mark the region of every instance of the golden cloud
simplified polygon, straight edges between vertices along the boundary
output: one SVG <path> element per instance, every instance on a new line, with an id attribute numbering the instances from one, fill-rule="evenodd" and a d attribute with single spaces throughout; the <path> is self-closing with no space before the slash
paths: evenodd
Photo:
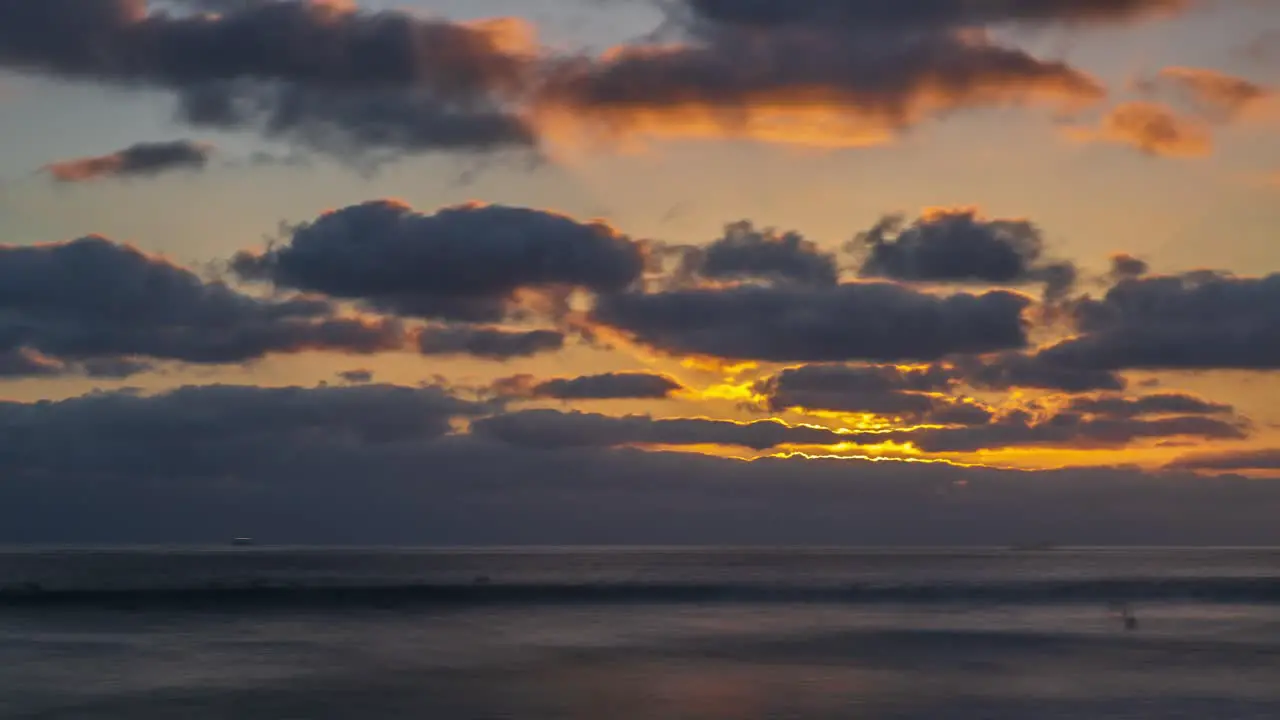
<path id="1" fill-rule="evenodd" d="M 1152 102 L 1139 101 L 1125 103 L 1116 107 L 1105 117 L 1098 128 L 1068 128 L 1067 137 L 1084 142 L 1099 142 L 1126 145 L 1152 156 L 1179 158 L 1198 158 L 1210 155 L 1213 150 L 1213 139 L 1211 131 L 1205 123 L 1179 115 L 1166 105 Z"/>

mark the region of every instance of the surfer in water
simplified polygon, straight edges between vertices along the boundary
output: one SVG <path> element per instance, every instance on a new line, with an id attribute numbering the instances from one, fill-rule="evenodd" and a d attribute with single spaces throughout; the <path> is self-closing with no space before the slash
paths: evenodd
<path id="1" fill-rule="evenodd" d="M 1132 631 L 1138 629 L 1138 619 L 1128 603 L 1112 604 L 1113 611 L 1116 612 L 1121 620 L 1123 626 L 1126 631 Z"/>

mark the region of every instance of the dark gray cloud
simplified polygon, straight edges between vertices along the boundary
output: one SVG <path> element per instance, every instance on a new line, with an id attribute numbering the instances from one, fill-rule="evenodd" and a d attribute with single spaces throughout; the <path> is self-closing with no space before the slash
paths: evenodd
<path id="1" fill-rule="evenodd" d="M 875 414 L 915 423 L 981 425 L 992 421 L 993 412 L 982 404 L 950 395 L 958 379 L 954 374 L 936 365 L 920 369 L 883 366 L 812 365 L 787 369 L 757 384 L 756 391 L 766 396 L 767 410 L 778 411 L 801 408 L 809 410 Z"/>
<path id="2" fill-rule="evenodd" d="M 1008 390 L 1017 388 L 1051 390 L 1073 393 L 1093 391 L 1121 391 L 1127 387 L 1127 381 L 1113 370 L 1064 366 L 1033 352 L 1003 352 L 984 357 L 958 357 L 952 359 L 957 371 L 970 386 L 986 390 Z"/>
<path id="3" fill-rule="evenodd" d="M 69 364 L 64 363 L 64 367 L 74 367 L 88 377 L 100 379 L 123 379 L 156 369 L 156 363 L 136 358 L 106 357 L 85 359 L 75 363 Z"/>
<path id="4" fill-rule="evenodd" d="M 487 360 L 504 361 L 558 351 L 565 346 L 565 336 L 563 332 L 548 330 L 516 331 L 490 327 L 452 324 L 443 326 L 432 326 L 424 328 L 418 334 L 418 348 L 421 354 L 431 356 L 466 355 Z"/>
<path id="5" fill-rule="evenodd" d="M 1136 417 L 1086 417 L 1080 413 L 1065 411 L 1039 418 L 1025 411 L 1015 411 L 999 418 L 990 424 L 886 433 L 879 439 L 911 443 L 922 451 L 932 453 L 963 453 L 1017 447 L 1113 448 L 1126 446 L 1140 440 L 1175 438 L 1195 438 L 1207 440 L 1241 440 L 1248 437 L 1248 426 L 1244 421 L 1220 419 L 1198 415 L 1182 415 L 1149 419 Z"/>
<path id="6" fill-rule="evenodd" d="M 1280 501 L 1280 485 L 1224 476 L 1210 483 L 1188 472 L 1145 473 L 1120 468 L 1019 472 L 913 463 L 776 459 L 747 462 L 696 455 L 618 449 L 521 447 L 477 437 L 441 435 L 449 419 L 486 411 L 438 389 L 359 386 L 303 389 L 189 388 L 155 396 L 103 393 L 57 402 L 0 404 L 0 542 L 97 543 L 222 543 L 246 532 L 272 543 L 427 545 L 521 544 L 908 545 L 1004 545 L 1047 536 L 1069 545 L 1143 544 L 1276 545 L 1280 540 L 1274 512 Z"/>
<path id="7" fill-rule="evenodd" d="M 1144 260 L 1126 253 L 1117 253 L 1110 258 L 1111 267 L 1110 278 L 1114 281 L 1118 281 L 1131 278 L 1137 278 L 1147 274 L 1150 270 L 1149 264 Z"/>
<path id="8" fill-rule="evenodd" d="M 532 142 L 532 133 L 516 116 L 506 114 L 507 99 L 526 85 L 529 60 L 505 46 L 502 31 L 397 12 L 371 12 L 319 1 L 293 0 L 225 4 L 218 15 L 149 10 L 141 0 L 0 0 L 0 67 L 64 78 L 173 90 L 182 98 L 180 115 L 203 125 L 234 127 L 258 125 L 271 134 L 292 136 L 318 146 L 335 146 L 344 150 L 366 146 L 401 149 L 498 147 Z"/>
<path id="9" fill-rule="evenodd" d="M 935 360 L 956 353 L 980 353 L 1025 346 L 1027 339 L 1022 313 L 1031 302 L 1025 296 L 1003 291 L 939 297 L 889 283 L 856 283 L 825 287 L 751 287 L 601 295 L 591 316 L 595 322 L 619 330 L 641 343 L 669 353 L 779 362 L 833 362 L 857 360 L 880 362 Z"/>
<path id="10" fill-rule="evenodd" d="M 254 386 L 211 385 L 182 387 L 151 396 L 132 391 L 98 392 L 66 400 L 31 404 L 0 402 L 0 422 L 7 430 L 0 444 L 0 463 L 27 473 L 56 476 L 61 473 L 101 476 L 124 475 L 166 480 L 168 472 L 194 473 L 204 477 L 234 477 L 239 470 L 273 462 L 272 453 L 281 459 L 326 444 L 372 447 L 429 441 L 450 433 L 452 419 L 490 411 L 489 407 L 464 401 L 437 387 L 412 388 L 380 385 L 269 388 Z M 75 442 L 74 451 L 67 451 L 67 442 Z"/>
<path id="11" fill-rule="evenodd" d="M 329 350 L 361 354 L 400 348 L 405 338 L 398 324 L 339 317 L 329 303 L 308 299 L 267 300 L 247 296 L 219 282 L 206 282 L 188 270 L 101 237 L 92 236 L 72 241 L 31 246 L 0 246 L 0 355 L 10 371 L 27 367 L 32 375 L 78 373 L 107 377 L 126 375 L 146 367 L 148 359 L 213 364 L 248 362 L 276 353 Z"/>
<path id="12" fill-rule="evenodd" d="M 154 363 L 134 358 L 116 357 L 90 358 L 71 360 L 47 356 L 28 347 L 18 347 L 0 351 L 0 379 L 22 379 L 76 375 L 99 379 L 122 379 L 154 369 Z"/>
<path id="13" fill-rule="evenodd" d="M 761 280 L 774 282 L 821 286 L 835 285 L 838 281 L 839 271 L 835 254 L 822 251 L 812 242 L 795 232 L 780 233 L 771 229 L 758 229 L 748 220 L 726 225 L 723 235 L 708 246 L 683 248 L 681 274 L 695 275 L 714 280 Z"/>
<path id="14" fill-rule="evenodd" d="M 374 379 L 374 372 L 366 369 L 351 369 L 353 370 L 342 371 L 336 374 L 343 381 L 355 384 L 364 384 L 371 383 Z"/>
<path id="15" fill-rule="evenodd" d="M 965 26 L 1003 22 L 1040 23 L 1120 22 L 1172 14 L 1190 7 L 1191 0 L 914 0 L 907 2 L 891 0 L 683 0 L 684 5 L 697 17 L 716 22 L 774 26 L 793 23 L 828 23 L 895 28 L 939 26 Z"/>
<path id="16" fill-rule="evenodd" d="M 11 348 L 0 352 L 0 378 L 24 378 L 61 375 L 67 370 L 62 363 L 56 360 L 46 358 L 28 348 Z"/>
<path id="17" fill-rule="evenodd" d="M 1280 450 L 1270 448 L 1258 450 L 1244 450 L 1229 452 L 1191 454 L 1178 459 L 1170 464 L 1170 468 L 1185 470 L 1228 472 L 1247 472 L 1254 471 L 1271 472 L 1280 471 Z"/>
<path id="18" fill-rule="evenodd" d="M 842 442 L 843 436 L 827 429 L 807 426 L 790 426 L 772 419 L 746 423 L 696 418 L 656 419 L 645 414 L 619 417 L 574 411 L 540 410 L 521 411 L 483 418 L 472 423 L 472 432 L 479 436 L 519 446 L 548 449 L 565 448 L 600 448 L 633 445 L 662 445 L 679 446 L 712 445 L 734 446 L 765 450 L 787 445 L 830 445 Z"/>
<path id="19" fill-rule="evenodd" d="M 609 134 L 639 133 L 681 137 L 724 137 L 846 147 L 882 143 L 923 122 L 971 108 L 1044 104 L 1071 108 L 1101 100 L 1106 93 L 1094 78 L 1064 63 L 1037 58 L 1020 49 L 1000 46 L 984 36 L 947 29 L 930 29 L 901 33 L 866 27 L 856 30 L 821 23 L 759 31 L 752 28 L 717 24 L 700 25 L 687 43 L 626 47 L 606 57 L 563 62 L 551 73 L 539 97 L 542 107 L 561 111 L 556 119 Z"/>
<path id="20" fill-rule="evenodd" d="M 1067 407 L 1068 411 L 1117 418 L 1132 418 L 1155 415 L 1209 415 L 1232 414 L 1236 410 L 1231 405 L 1212 402 L 1189 394 L 1170 392 L 1134 397 L 1112 396 L 1078 397 L 1072 398 Z"/>
<path id="21" fill-rule="evenodd" d="M 1044 283 L 1046 299 L 1059 300 L 1073 288 L 1078 273 L 1070 262 L 1047 260 L 1044 256 L 1044 238 L 1039 228 L 1027 220 L 985 220 L 973 210 L 959 209 L 936 211 L 907 224 L 903 216 L 889 216 L 856 238 L 852 244 L 853 250 L 866 252 L 860 271 L 861 276 L 920 282 L 950 283 L 954 282 L 1011 285 Z"/>
<path id="22" fill-rule="evenodd" d="M 393 88 L 330 88 L 294 84 L 232 81 L 209 83 L 184 91 L 180 98 L 179 116 L 192 126 L 217 130 L 252 130 L 269 137 L 354 160 L 375 154 L 392 158 L 396 152 L 425 152 L 434 150 L 477 151 L 534 146 L 537 142 L 535 131 L 525 120 L 502 109 L 457 108 L 429 93 Z"/>
<path id="23" fill-rule="evenodd" d="M 582 223 L 561 215 L 524 208 L 472 205 L 447 208 L 427 216 L 394 201 L 373 201 L 340 209 L 293 228 L 285 242 L 260 254 L 242 252 L 232 260 L 232 269 L 244 279 L 270 281 L 278 287 L 321 293 L 337 298 L 360 300 L 372 308 L 401 315 L 475 322 L 503 320 L 514 312 L 514 294 L 523 289 L 573 287 L 598 292 L 621 291 L 637 281 L 645 267 L 642 245 L 602 223 Z"/>
<path id="24" fill-rule="evenodd" d="M 208 163 L 213 151 L 213 146 L 188 140 L 180 140 L 169 142 L 139 143 L 107 155 L 80 158 L 53 162 L 43 169 L 59 182 L 80 182 L 104 178 L 150 177 L 170 171 L 203 169 Z"/>
<path id="25" fill-rule="evenodd" d="M 1036 363 L 1075 370 L 1102 371 L 1133 369 L 1280 369 L 1280 275 L 1250 278 L 1205 271 L 1176 276 L 1146 276 L 1121 280 L 1101 298 L 1086 297 L 1074 303 L 1071 311 L 1078 335 L 1036 353 Z"/>
<path id="26" fill-rule="evenodd" d="M 684 389 L 681 383 L 670 376 L 643 372 L 616 372 L 568 378 L 556 378 L 540 382 L 534 381 L 526 392 L 530 397 L 564 400 L 665 399 Z"/>

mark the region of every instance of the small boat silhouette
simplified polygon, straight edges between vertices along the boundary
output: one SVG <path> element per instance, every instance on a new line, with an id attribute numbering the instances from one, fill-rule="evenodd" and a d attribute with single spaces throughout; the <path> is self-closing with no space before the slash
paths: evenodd
<path id="1" fill-rule="evenodd" d="M 237 537 L 232 539 L 231 545 L 239 547 L 251 546 L 255 544 L 254 539 L 247 537 Z"/>

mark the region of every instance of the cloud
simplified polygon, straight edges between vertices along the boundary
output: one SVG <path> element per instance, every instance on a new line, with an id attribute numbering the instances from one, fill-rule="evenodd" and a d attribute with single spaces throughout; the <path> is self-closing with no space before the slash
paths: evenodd
<path id="1" fill-rule="evenodd" d="M 1022 51 L 996 45 L 980 33 L 939 30 L 902 33 L 819 25 L 791 26 L 762 31 L 732 25 L 701 25 L 686 43 L 623 46 L 600 57 L 561 61 L 539 92 L 536 113 L 541 130 L 554 137 L 738 139 L 827 147 L 856 147 L 887 143 L 912 127 L 967 109 L 1041 104 L 1073 109 L 1102 100 L 1105 91 L 1095 79 L 1061 62 L 1041 60 Z"/>
<path id="2" fill-rule="evenodd" d="M 321 0 L 266 0 L 262 2 L 184 2 L 168 9 L 149 9 L 143 0 L 0 0 L 0 69 L 124 87 L 150 87 L 175 94 L 178 119 L 196 128 L 248 131 L 361 163 L 427 151 L 473 152 L 522 149 L 538 152 L 547 136 L 574 144 L 585 137 L 739 137 L 774 142 L 843 147 L 884 143 L 925 122 L 973 108 L 1043 105 L 1070 109 L 1100 101 L 1106 93 L 1098 80 L 1071 66 L 998 44 L 978 26 L 1001 22 L 1114 22 L 1171 14 L 1189 4 L 1180 0 L 1128 0 L 1121 2 L 958 3 L 933 1 L 923 4 L 804 2 L 794 4 L 693 2 L 682 43 L 626 45 L 601 55 L 557 53 L 539 45 L 533 28 L 515 17 L 465 23 Z"/>
<path id="3" fill-rule="evenodd" d="M 352 369 L 354 370 L 342 371 L 336 374 L 343 381 L 354 384 L 365 384 L 373 382 L 374 378 L 374 372 L 366 369 Z"/>
<path id="4" fill-rule="evenodd" d="M 640 372 L 615 372 L 569 378 L 556 378 L 539 382 L 531 380 L 523 391 L 528 397 L 564 400 L 586 400 L 665 399 L 686 388 L 678 381 L 668 375 Z"/>
<path id="5" fill-rule="evenodd" d="M 1280 28 L 1273 28 L 1260 32 L 1246 44 L 1242 49 L 1243 56 L 1257 63 L 1269 63 L 1280 60 Z"/>
<path id="6" fill-rule="evenodd" d="M 54 162 L 43 169 L 59 182 L 79 182 L 106 178 L 151 177 L 170 171 L 203 169 L 207 165 L 213 150 L 212 146 L 187 140 L 180 140 L 171 142 L 137 143 L 112 154 Z"/>
<path id="7" fill-rule="evenodd" d="M 591 315 L 592 322 L 620 331 L 635 341 L 668 353 L 730 359 L 781 362 L 834 362 L 856 360 L 883 362 L 935 360 L 954 353 L 979 353 L 1026 346 L 1027 338 L 1022 314 L 1032 301 L 1024 296 L 1001 290 L 977 295 L 965 293 L 942 297 L 887 283 L 851 283 L 828 287 L 742 287 L 601 295 Z"/>
<path id="8" fill-rule="evenodd" d="M 759 0 L 749 3 L 738 0 L 684 0 L 684 4 L 697 17 L 718 22 L 771 26 L 795 23 L 834 23 L 858 27 L 873 26 L 896 28 L 939 26 L 965 26 L 1007 22 L 1030 23 L 1094 23 L 1125 22 L 1171 16 L 1191 6 L 1190 0 L 917 0 L 909 3 L 892 0 Z"/>
<path id="9" fill-rule="evenodd" d="M 1131 255 L 1123 253 L 1113 255 L 1110 259 L 1111 267 L 1109 275 L 1111 280 L 1117 282 L 1125 279 L 1142 277 L 1150 271 L 1149 265 L 1146 261 Z"/>
<path id="10" fill-rule="evenodd" d="M 861 276 L 916 282 L 946 283 L 950 282 L 1010 285 L 1045 283 L 1046 298 L 1060 299 L 1073 288 L 1077 274 L 1075 266 L 1068 262 L 1051 262 L 1044 259 L 1044 239 L 1040 229 L 1028 220 L 984 219 L 973 209 L 935 209 L 908 224 L 902 216 L 889 216 L 856 238 L 851 245 L 856 252 L 864 247 L 866 253 L 860 271 Z"/>
<path id="11" fill-rule="evenodd" d="M 586 136 L 744 137 L 767 141 L 843 147 L 883 143 L 922 123 L 971 108 L 1039 105 L 1074 108 L 1103 99 L 1101 83 L 1073 67 L 997 44 L 970 25 L 1004 18 L 1110 20 L 1178 9 L 1175 0 L 1132 2 L 1114 8 L 1037 5 L 1029 11 L 1003 4 L 950 9 L 938 3 L 908 12 L 886 6 L 839 13 L 835 21 L 778 24 L 762 16 L 744 25 L 748 13 L 706 5 L 680 45 L 628 45 L 600 55 L 555 53 L 539 45 L 532 27 L 514 18 L 462 23 L 320 0 L 183 3 L 180 11 L 150 10 L 142 0 L 0 0 L 0 68 L 124 87 L 149 87 L 172 92 L 178 99 L 177 118 L 193 126 L 217 130 L 245 130 L 351 160 L 390 159 L 407 152 L 539 149 L 547 136 L 572 143 Z M 775 24 L 766 32 L 750 24 Z M 800 18 L 814 14 L 797 5 Z"/>
<path id="12" fill-rule="evenodd" d="M 472 423 L 472 432 L 476 435 L 514 445 L 546 449 L 567 448 L 600 448 L 638 445 L 673 446 L 722 445 L 765 450 L 787 445 L 830 445 L 842 442 L 842 435 L 828 429 L 808 426 L 792 426 L 772 419 L 746 423 L 698 418 L 656 419 L 647 415 L 633 415 L 618 417 L 576 411 L 566 412 L 539 408 L 482 418 Z"/>
<path id="13" fill-rule="evenodd" d="M 325 294 L 332 297 L 360 301 L 377 310 L 408 316 L 475 322 L 495 322 L 508 318 L 516 308 L 515 294 L 520 290 L 570 287 L 607 293 L 627 288 L 639 279 L 646 265 L 642 245 L 600 222 L 582 223 L 562 215 L 530 209 L 478 204 L 450 207 L 426 216 L 397 201 L 381 200 L 345 207 L 293 228 L 285 242 L 262 253 L 241 252 L 232 261 L 232 269 L 244 279 L 269 281 L 280 287 Z"/>
<path id="14" fill-rule="evenodd" d="M 11 470 L 40 475 L 81 474 L 102 478 L 123 475 L 167 480 L 169 472 L 193 473 L 203 478 L 234 477 L 240 470 L 286 462 L 295 455 L 324 445 L 366 448 L 429 441 L 450 433 L 452 419 L 489 412 L 489 407 L 464 401 L 437 387 L 413 388 L 379 385 L 266 388 L 254 386 L 214 385 L 181 387 L 150 396 L 131 391 L 97 392 L 66 400 L 30 404 L 0 402 L 0 423 L 7 429 L 0 454 Z M 75 442 L 74 450 L 68 451 L 67 442 Z"/>
<path id="15" fill-rule="evenodd" d="M 680 275 L 694 275 L 713 280 L 729 281 L 750 280 L 820 286 L 832 286 L 838 282 L 839 271 L 835 254 L 820 251 L 817 245 L 795 232 L 780 233 L 771 228 L 757 229 L 749 220 L 726 224 L 722 236 L 706 247 L 680 247 L 682 264 Z"/>
<path id="16" fill-rule="evenodd" d="M 988 424 L 884 433 L 881 441 L 909 442 L 921 451 L 929 453 L 966 453 L 1023 447 L 1117 448 L 1126 446 L 1136 441 L 1159 438 L 1198 438 L 1208 440 L 1241 440 L 1248 437 L 1247 423 L 1196 415 L 1180 415 L 1147 419 L 1136 416 L 1122 417 L 1086 417 L 1080 413 L 1068 411 L 1042 416 L 1024 411 L 1013 411 Z"/>
<path id="17" fill-rule="evenodd" d="M 429 94 L 410 92 L 395 88 L 340 89 L 291 84 L 228 81 L 204 84 L 184 92 L 180 99 L 180 115 L 190 126 L 214 130 L 251 130 L 271 139 L 279 139 L 355 162 L 378 152 L 382 160 L 404 152 L 459 151 L 476 152 L 535 146 L 538 141 L 536 131 L 524 118 L 502 109 L 457 109 Z"/>
<path id="18" fill-rule="evenodd" d="M 55 359 L 48 358 L 28 348 L 11 348 L 0 351 L 0 378 L 26 378 L 56 376 L 68 371 L 64 364 Z"/>
<path id="19" fill-rule="evenodd" d="M 1141 79 L 1137 84 L 1139 90 L 1148 94 L 1167 93 L 1187 103 L 1200 115 L 1219 122 L 1229 122 L 1275 98 L 1275 92 L 1270 88 L 1243 78 L 1209 69 L 1188 67 L 1166 67 L 1153 77 Z"/>
<path id="20" fill-rule="evenodd" d="M 126 87 L 148 86 L 173 91 L 180 97 L 180 116 L 201 125 L 233 128 L 255 126 L 267 133 L 342 152 L 367 148 L 406 150 L 506 147 L 532 143 L 532 132 L 509 107 L 511 97 L 526 90 L 533 46 L 527 29 L 517 22 L 456 23 L 393 11 L 369 12 L 348 4 L 306 0 L 222 3 L 217 14 L 150 11 L 142 0 L 0 0 L 0 67 L 68 79 L 96 81 Z"/>
<path id="21" fill-rule="evenodd" d="M 999 413 L 983 404 L 951 394 L 962 377 L 936 365 L 923 368 L 815 366 L 788 369 L 760 383 L 756 390 L 766 395 L 770 410 L 797 408 L 855 413 L 869 413 L 933 427 L 843 434 L 837 442 L 860 445 L 909 444 L 926 453 L 967 453 L 1022 447 L 1117 448 L 1145 439 L 1194 437 L 1215 440 L 1236 440 L 1248 437 L 1249 423 L 1235 416 L 1234 407 L 1179 393 L 1165 393 L 1136 397 L 1105 395 L 1069 398 L 1052 412 L 1036 406 Z"/>
<path id="22" fill-rule="evenodd" d="M 1178 459 L 1169 465 L 1171 469 L 1203 471 L 1236 472 L 1265 471 L 1270 472 L 1280 470 L 1280 449 L 1262 449 L 1225 452 L 1192 454 Z"/>
<path id="23" fill-rule="evenodd" d="M 366 354 L 395 349 L 405 342 L 399 324 L 342 317 L 326 302 L 307 299 L 266 300 L 244 295 L 219 282 L 205 282 L 189 270 L 101 237 L 91 236 L 72 241 L 31 246 L 0 246 L 0 355 L 9 369 L 27 367 L 32 375 L 76 373 L 104 376 L 124 375 L 148 366 L 145 360 L 169 360 L 206 364 L 242 363 L 273 354 L 321 350 Z"/>
<path id="24" fill-rule="evenodd" d="M 422 329 L 418 335 L 418 348 L 421 354 L 431 356 L 466 355 L 486 360 L 505 361 L 558 351 L 564 347 L 566 337 L 562 332 L 549 330 L 515 331 L 489 327 L 452 324 L 444 326 L 430 326 Z"/>
<path id="25" fill-rule="evenodd" d="M 1070 128 L 1067 136 L 1086 142 L 1099 142 L 1126 145 L 1152 156 L 1176 158 L 1196 158 L 1210 155 L 1213 149 L 1212 133 L 1205 124 L 1197 120 L 1181 116 L 1165 105 L 1149 102 L 1128 102 L 1114 108 L 1103 120 L 1099 129 Z"/>
<path id="26" fill-rule="evenodd" d="M 1129 278 L 1116 283 L 1102 298 L 1084 297 L 1072 309 L 1077 335 L 1037 352 L 1036 362 L 1077 370 L 1176 369 L 1280 369 L 1280 275 L 1249 278 L 1202 270 L 1182 275 Z"/>
<path id="27" fill-rule="evenodd" d="M 63 363 L 61 368 L 65 371 L 71 366 L 89 378 L 120 380 L 155 369 L 156 363 L 144 359 L 115 357 L 105 357 L 103 358 L 87 358 L 71 365 Z"/>
<path id="28" fill-rule="evenodd" d="M 935 464 L 792 458 L 746 462 L 701 455 L 626 449 L 525 447 L 447 432 L 449 423 L 489 411 L 439 388 L 364 386 L 320 388 L 193 387 L 152 395 L 101 392 L 64 401 L 0 404 L 0 541 L 15 543 L 223 543 L 235 533 L 251 533 L 268 543 L 341 545 L 700 544 L 783 545 L 1001 545 L 1045 536 L 1072 545 L 1144 544 L 1275 545 L 1280 539 L 1274 517 L 1280 486 L 1227 476 L 1209 482 L 1189 472 L 1146 473 L 1124 468 L 1021 472 Z"/>
<path id="29" fill-rule="evenodd" d="M 1184 393 L 1161 393 L 1135 397 L 1107 396 L 1072 398 L 1066 407 L 1067 411 L 1116 418 L 1132 418 L 1155 415 L 1208 415 L 1231 414 L 1235 411 L 1232 405 L 1216 403 Z"/>
<path id="30" fill-rule="evenodd" d="M 824 393 L 829 392 L 853 395 L 875 395 L 887 392 L 949 392 L 957 382 L 955 376 L 939 366 L 914 367 L 882 365 L 876 366 L 809 365 L 785 369 L 762 383 L 762 387 L 778 392 L 805 392 Z"/>
<path id="31" fill-rule="evenodd" d="M 921 368 L 881 366 L 808 365 L 784 370 L 758 383 L 755 390 L 765 397 L 767 409 L 775 412 L 793 409 L 872 414 L 883 417 L 898 418 L 910 423 L 963 424 L 985 424 L 993 418 L 993 412 L 982 404 L 950 395 L 958 380 L 954 375 L 937 365 Z"/>
<path id="32" fill-rule="evenodd" d="M 1003 352 L 984 357 L 963 357 L 953 358 L 956 370 L 969 385 L 980 389 L 1005 391 L 1018 388 L 1052 390 L 1074 393 L 1099 390 L 1106 391 L 1122 391 L 1127 385 L 1125 379 L 1111 370 L 1105 369 L 1060 365 L 1041 353 L 1027 352 Z"/>

